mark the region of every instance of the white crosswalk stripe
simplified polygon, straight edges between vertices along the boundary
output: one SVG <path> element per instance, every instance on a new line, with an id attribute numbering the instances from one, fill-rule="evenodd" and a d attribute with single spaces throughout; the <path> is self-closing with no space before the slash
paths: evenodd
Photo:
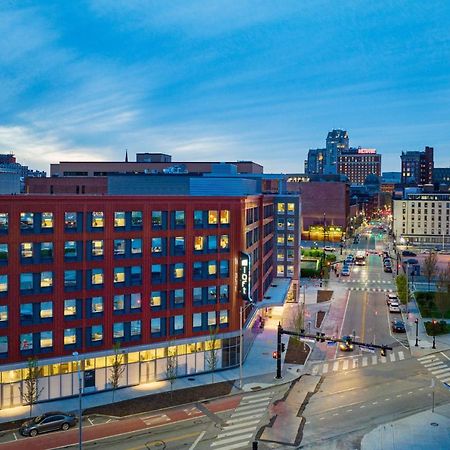
<path id="1" fill-rule="evenodd" d="M 435 375 L 450 371 L 450 367 L 449 369 L 447 366 L 444 366 L 444 367 L 437 370 L 434 370 L 430 372 L 434 375 Z"/>
<path id="2" fill-rule="evenodd" d="M 443 364 L 439 359 L 438 361 L 426 364 L 424 364 L 424 367 L 428 368 L 431 367 L 438 366 Z"/>
<path id="3" fill-rule="evenodd" d="M 393 363 L 401 361 L 405 359 L 405 355 L 404 351 L 394 351 L 388 353 L 389 357 L 382 357 L 377 355 L 365 356 L 357 356 L 345 358 L 338 358 L 333 361 L 319 363 L 315 362 L 311 367 L 311 375 L 325 375 L 331 372 L 342 372 L 363 367 L 368 367 L 371 365 L 376 365 L 380 363 L 386 363 L 388 362 Z"/>
<path id="4" fill-rule="evenodd" d="M 440 372 L 442 373 L 436 374 L 436 377 L 440 379 L 443 378 L 448 377 L 449 373 L 447 372 L 450 372 L 450 368 L 443 370 Z"/>
<path id="5" fill-rule="evenodd" d="M 435 358 L 435 356 L 433 355 L 429 355 L 427 356 L 422 357 L 416 359 L 421 362 L 424 361 Z"/>
<path id="6" fill-rule="evenodd" d="M 264 392 L 257 394 L 250 394 L 243 397 L 239 405 L 223 427 L 221 432 L 211 444 L 210 447 L 216 450 L 222 450 L 245 449 L 250 445 L 250 441 L 257 429 L 258 424 L 266 412 L 271 399 L 272 392 Z"/>
<path id="7" fill-rule="evenodd" d="M 417 357 L 417 361 L 421 363 L 433 376 L 443 383 L 447 383 L 450 382 L 450 367 L 446 363 L 448 362 L 446 361 L 443 362 L 440 358 L 435 355 L 429 355 L 418 358 Z"/>

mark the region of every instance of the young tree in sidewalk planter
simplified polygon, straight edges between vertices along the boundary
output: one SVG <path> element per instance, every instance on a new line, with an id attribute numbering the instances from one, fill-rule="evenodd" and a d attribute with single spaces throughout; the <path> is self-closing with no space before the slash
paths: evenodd
<path id="1" fill-rule="evenodd" d="M 441 315 L 442 318 L 445 318 L 447 314 L 450 310 L 450 267 L 448 267 L 439 273 L 438 280 L 437 284 L 438 288 L 437 292 L 435 293 L 434 302 Z"/>
<path id="2" fill-rule="evenodd" d="M 111 385 L 112 389 L 112 401 L 114 404 L 115 396 L 115 392 L 118 387 L 120 383 L 120 379 L 125 370 L 124 361 L 124 354 L 120 350 L 120 343 L 116 342 L 113 346 L 114 354 L 112 358 L 112 364 L 109 370 L 109 376 L 108 380 Z"/>
<path id="3" fill-rule="evenodd" d="M 33 406 L 38 400 L 43 390 L 44 389 L 39 387 L 39 383 L 40 373 L 38 365 L 38 361 L 34 356 L 33 358 L 29 358 L 27 362 L 26 375 L 22 385 L 19 389 L 23 400 L 30 408 L 29 412 L 30 418 L 32 415 L 32 410 Z"/>
<path id="4" fill-rule="evenodd" d="M 169 343 L 167 354 L 167 359 L 166 376 L 170 384 L 171 392 L 171 398 L 173 394 L 173 385 L 176 380 L 177 376 L 177 360 L 176 347 Z"/>
<path id="5" fill-rule="evenodd" d="M 400 300 L 402 304 L 406 304 L 408 300 L 408 291 L 407 280 L 406 275 L 402 274 L 397 276 L 395 280 L 396 280 L 397 293 Z"/>
<path id="6" fill-rule="evenodd" d="M 427 279 L 428 283 L 428 292 L 430 289 L 430 284 L 433 277 L 437 274 L 438 270 L 437 262 L 438 262 L 437 254 L 435 252 L 431 252 L 429 253 L 428 253 L 423 262 L 422 270 L 424 275 Z"/>
<path id="7" fill-rule="evenodd" d="M 205 356 L 207 365 L 212 375 L 212 383 L 214 383 L 214 373 L 217 368 L 218 364 L 218 342 L 217 335 L 219 330 L 218 327 L 212 327 L 212 325 L 209 329 L 210 336 L 210 340 L 205 343 Z"/>

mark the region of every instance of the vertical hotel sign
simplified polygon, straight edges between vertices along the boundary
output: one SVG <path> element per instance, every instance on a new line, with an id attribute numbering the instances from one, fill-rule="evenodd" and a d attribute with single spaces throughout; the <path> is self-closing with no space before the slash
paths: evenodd
<path id="1" fill-rule="evenodd" d="M 239 270 L 239 289 L 242 299 L 246 301 L 252 301 L 250 293 L 251 288 L 250 283 L 250 258 L 249 254 L 240 251 Z"/>

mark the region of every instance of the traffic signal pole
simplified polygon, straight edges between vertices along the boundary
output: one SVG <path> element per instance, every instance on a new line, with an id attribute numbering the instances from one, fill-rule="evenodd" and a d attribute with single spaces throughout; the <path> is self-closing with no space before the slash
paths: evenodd
<path id="1" fill-rule="evenodd" d="M 276 364 L 277 362 L 276 371 L 276 379 L 280 379 L 282 378 L 281 373 L 281 362 L 282 344 L 281 339 L 283 331 L 283 329 L 281 325 L 281 323 L 278 324 L 277 333 L 277 347 Z"/>

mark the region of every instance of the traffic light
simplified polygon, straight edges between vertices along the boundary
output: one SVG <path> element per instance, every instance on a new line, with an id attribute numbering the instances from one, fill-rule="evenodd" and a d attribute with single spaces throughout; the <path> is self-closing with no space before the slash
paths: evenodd
<path id="1" fill-rule="evenodd" d="M 419 321 L 417 317 L 414 322 L 416 323 L 414 324 L 418 324 Z"/>
<path id="2" fill-rule="evenodd" d="M 315 338 L 317 342 L 325 342 L 325 335 L 324 333 L 316 332 L 316 336 Z"/>
<path id="3" fill-rule="evenodd" d="M 278 359 L 279 357 L 279 353 L 276 351 L 275 350 L 272 354 L 273 359 Z"/>
<path id="4" fill-rule="evenodd" d="M 284 353 L 286 349 L 285 347 L 285 343 L 281 343 L 281 352 Z"/>

